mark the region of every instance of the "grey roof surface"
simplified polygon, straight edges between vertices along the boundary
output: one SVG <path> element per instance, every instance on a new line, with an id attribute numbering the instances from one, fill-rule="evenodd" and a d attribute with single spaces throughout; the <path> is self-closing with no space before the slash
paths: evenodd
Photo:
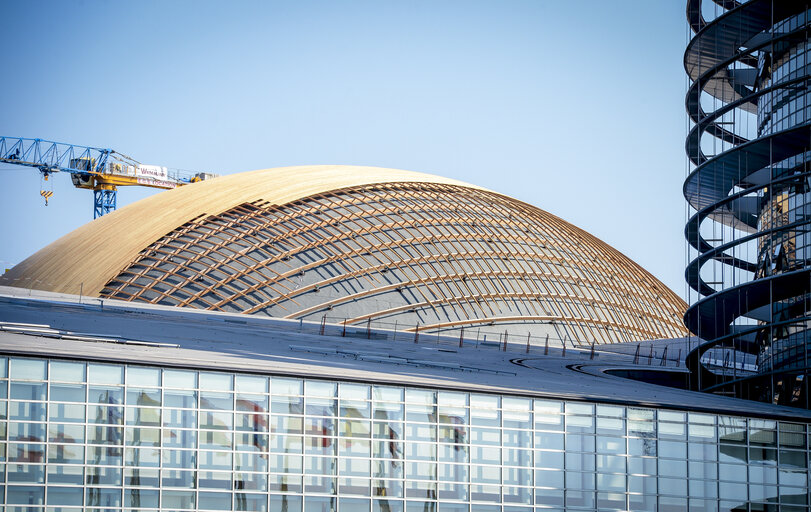
<path id="1" fill-rule="evenodd" d="M 0 353 L 46 356 L 157 365 L 372 382 L 609 403 L 620 403 L 737 415 L 811 421 L 809 411 L 658 386 L 601 373 L 603 369 L 633 367 L 633 354 L 598 346 L 592 360 L 590 351 L 569 349 L 564 358 L 560 348 L 550 347 L 547 355 L 535 346 L 528 354 L 518 342 L 504 351 L 496 344 L 475 343 L 467 339 L 461 348 L 457 338 L 438 338 L 433 334 L 420 334 L 417 344 L 413 333 L 396 333 L 346 327 L 346 337 L 341 326 L 323 326 L 319 324 L 244 315 L 86 298 L 0 286 Z M 674 346 L 684 346 L 684 341 L 674 339 Z M 648 345 L 644 345 L 642 360 L 646 360 Z"/>

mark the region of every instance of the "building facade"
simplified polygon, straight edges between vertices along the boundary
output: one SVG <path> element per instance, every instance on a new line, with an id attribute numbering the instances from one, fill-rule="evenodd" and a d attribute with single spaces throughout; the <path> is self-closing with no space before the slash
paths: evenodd
<path id="1" fill-rule="evenodd" d="M 752 0 L 745 2 L 706 2 L 691 0 L 687 4 L 687 15 L 693 35 L 685 54 L 685 68 L 690 79 L 686 102 L 691 126 L 686 145 L 690 169 L 683 189 L 692 213 L 685 230 L 692 256 L 685 275 L 693 297 L 685 319 L 688 328 L 705 342 L 690 361 L 693 371 L 693 388 L 809 408 L 808 378 L 809 362 L 809 287 L 811 283 L 811 262 L 809 224 L 811 217 L 811 135 L 809 3 L 805 1 Z M 734 369 L 713 367 L 700 358 L 711 351 L 731 352 L 740 363 Z"/>
<path id="2" fill-rule="evenodd" d="M 806 411 L 629 381 L 604 372 L 605 368 L 636 367 L 629 358 L 608 351 L 524 349 L 521 343 L 503 349 L 454 338 L 418 339 L 389 332 L 318 330 L 321 325 L 157 306 L 65 296 L 27 296 L 28 291 L 0 288 L 0 377 L 4 482 L 1 494 L 8 512 L 169 510 L 311 512 L 526 512 L 559 510 L 676 511 L 757 510 L 807 511 L 809 502 L 809 415 Z"/>

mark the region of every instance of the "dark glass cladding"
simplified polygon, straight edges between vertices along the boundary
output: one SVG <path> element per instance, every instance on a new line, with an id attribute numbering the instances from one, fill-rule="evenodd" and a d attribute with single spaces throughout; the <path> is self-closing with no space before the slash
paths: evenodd
<path id="1" fill-rule="evenodd" d="M 808 377 L 811 342 L 809 320 L 811 269 L 811 118 L 809 18 L 810 1 L 751 0 L 747 2 L 687 0 L 687 15 L 693 34 L 683 58 L 690 82 L 685 103 L 691 124 L 686 143 L 690 169 L 683 191 L 692 211 L 685 230 L 691 255 L 685 274 L 693 299 L 685 317 L 686 326 L 704 342 L 689 357 L 693 388 L 809 409 Z"/>

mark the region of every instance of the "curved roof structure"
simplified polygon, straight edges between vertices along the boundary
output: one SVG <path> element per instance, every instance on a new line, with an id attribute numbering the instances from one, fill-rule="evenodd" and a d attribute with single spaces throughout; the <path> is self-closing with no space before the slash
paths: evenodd
<path id="1" fill-rule="evenodd" d="M 157 194 L 87 224 L 26 259 L 0 279 L 3 284 L 135 301 L 326 322 L 411 330 L 455 330 L 471 328 L 513 335 L 540 335 L 583 344 L 677 337 L 685 332 L 680 320 L 686 305 L 677 296 L 631 260 L 593 236 L 540 209 L 483 188 L 431 175 L 400 170 L 347 166 L 299 166 L 234 174 Z"/>

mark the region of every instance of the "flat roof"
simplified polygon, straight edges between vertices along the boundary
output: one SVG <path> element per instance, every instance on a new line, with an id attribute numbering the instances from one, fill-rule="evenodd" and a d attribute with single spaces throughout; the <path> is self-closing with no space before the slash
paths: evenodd
<path id="1" fill-rule="evenodd" d="M 0 352 L 7 354 L 254 373 L 413 386 L 661 408 L 811 422 L 811 411 L 655 385 L 606 374 L 602 371 L 611 368 L 659 369 L 658 363 L 634 365 L 632 355 L 597 345 L 593 358 L 590 350 L 568 349 L 564 358 L 560 347 L 534 348 L 528 354 L 518 342 L 504 351 L 501 344 L 467 340 L 460 348 L 458 339 L 421 333 L 415 343 L 415 334 L 348 327 L 329 325 L 264 317 L 141 304 L 0 286 Z M 663 348 L 667 341 L 654 342 Z M 645 350 L 641 360 L 647 361 Z"/>

